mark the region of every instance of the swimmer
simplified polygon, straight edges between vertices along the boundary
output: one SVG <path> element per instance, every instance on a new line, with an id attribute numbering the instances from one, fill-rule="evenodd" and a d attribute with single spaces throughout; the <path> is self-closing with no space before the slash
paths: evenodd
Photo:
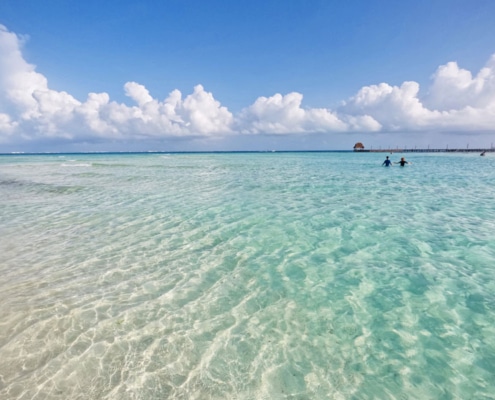
<path id="1" fill-rule="evenodd" d="M 406 163 L 407 164 L 410 164 L 410 162 L 406 161 L 404 157 L 403 156 L 399 162 L 396 162 L 396 164 L 400 164 L 401 167 L 404 167 Z"/>
<path id="2" fill-rule="evenodd" d="M 392 162 L 390 161 L 389 156 L 386 156 L 386 158 L 382 164 L 383 165 L 387 167 L 392 166 Z"/>

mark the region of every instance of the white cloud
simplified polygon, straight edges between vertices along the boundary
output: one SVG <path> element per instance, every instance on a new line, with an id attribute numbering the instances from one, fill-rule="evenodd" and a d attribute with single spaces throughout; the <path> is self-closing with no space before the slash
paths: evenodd
<path id="1" fill-rule="evenodd" d="M 391 86 L 385 83 L 364 87 L 354 96 L 344 103 L 340 111 L 348 115 L 366 115 L 372 118 L 380 125 L 383 132 L 415 132 L 424 131 L 447 132 L 475 132 L 492 130 L 495 125 L 495 55 L 493 55 L 483 69 L 473 78 L 471 72 L 459 68 L 455 62 L 451 62 L 439 67 L 432 77 L 431 85 L 423 99 L 419 95 L 419 85 L 415 82 L 405 82 L 400 86 Z"/>
<path id="2" fill-rule="evenodd" d="M 391 86 L 385 83 L 364 87 L 353 97 L 342 106 L 341 111 L 349 115 L 354 115 L 367 116 L 378 123 L 382 130 L 389 131 L 418 130 L 425 126 L 430 119 L 434 117 L 435 113 L 425 108 L 418 99 L 419 85 L 415 82 L 405 82 L 399 87 L 395 86 Z"/>
<path id="3" fill-rule="evenodd" d="M 201 85 L 196 86 L 193 93 L 182 99 L 182 94 L 177 90 L 173 91 L 168 98 L 161 102 L 153 98 L 144 86 L 134 82 L 129 82 L 124 85 L 125 93 L 138 105 L 129 106 L 111 101 L 108 93 L 90 93 L 85 102 L 80 102 L 66 92 L 60 92 L 49 89 L 47 79 L 35 70 L 35 66 L 25 62 L 21 52 L 22 42 L 21 38 L 0 25 L 0 113 L 0 137 L 13 139 L 17 133 L 18 137 L 35 139 L 60 137 L 66 139 L 77 140 L 104 139 L 128 139 L 148 137 L 196 137 L 229 134 L 233 120 L 232 114 L 215 99 L 211 93 L 205 91 Z"/>
<path id="4" fill-rule="evenodd" d="M 445 65 L 439 67 L 432 78 L 433 82 L 424 101 L 428 107 L 441 111 L 460 110 L 467 107 L 473 107 L 479 109 L 490 107 L 495 104 L 495 54 L 490 59 L 485 67 L 481 69 L 477 75 L 473 77 L 470 71 L 459 68 L 456 62 L 450 62 Z"/>
<path id="5" fill-rule="evenodd" d="M 16 35 L 8 31 L 4 26 L 0 25 L 0 86 L 2 93 L 2 99 L 0 104 L 4 105 L 9 103 L 15 107 L 21 113 L 24 118 L 28 118 L 38 114 L 36 100 L 32 97 L 33 91 L 41 89 L 46 89 L 47 85 L 46 79 L 42 75 L 35 72 L 35 67 L 24 60 L 21 53 L 22 40 Z"/>
<path id="6" fill-rule="evenodd" d="M 261 97 L 256 100 L 254 104 L 248 107 L 241 112 L 238 122 L 239 130 L 244 133 L 293 134 L 311 132 L 346 131 L 346 125 L 333 113 L 326 109 L 305 109 L 301 107 L 303 97 L 302 94 L 293 92 L 286 95 L 276 94 L 271 97 Z"/>
<path id="7" fill-rule="evenodd" d="M 149 92 L 144 86 L 139 84 L 135 82 L 129 82 L 124 85 L 124 88 L 127 96 L 131 98 L 140 106 L 144 106 L 145 104 L 153 102 L 153 99 L 149 93 Z"/>
<path id="8" fill-rule="evenodd" d="M 23 39 L 0 24 L 0 142 L 21 143 L 26 140 L 61 139 L 72 141 L 87 141 L 192 138 L 213 138 L 239 134 L 248 135 L 302 135 L 310 133 L 327 134 L 353 132 L 423 132 L 484 131 L 495 127 L 495 54 L 475 76 L 452 61 L 439 67 L 432 77 L 431 85 L 421 97 L 419 84 L 410 80 L 396 87 L 383 83 L 363 87 L 336 110 L 302 107 L 303 95 L 295 92 L 258 98 L 253 104 L 243 109 L 238 115 L 234 115 L 199 84 L 185 98 L 179 90 L 173 90 L 165 100 L 155 99 L 144 85 L 128 81 L 124 86 L 125 93 L 136 105 L 129 105 L 112 101 L 107 93 L 89 93 L 85 101 L 79 101 L 68 93 L 50 89 L 46 77 L 36 71 L 36 67 L 25 60 L 22 54 Z"/>
<path id="9" fill-rule="evenodd" d="M 17 124 L 11 120 L 10 116 L 4 113 L 0 113 L 0 143 L 4 141 L 13 133 L 15 129 Z M 1 134 L 2 132 L 3 134 L 2 136 Z"/>
<path id="10" fill-rule="evenodd" d="M 182 99 L 181 91 L 175 90 L 162 102 L 152 98 L 144 86 L 134 82 L 128 82 L 125 86 L 126 94 L 136 102 L 139 106 L 129 107 L 122 104 L 112 103 L 108 105 L 106 119 L 120 131 L 130 135 L 165 136 L 191 137 L 202 136 L 220 135 L 230 133 L 233 115 L 215 99 L 211 93 L 205 91 L 201 85 L 196 86 L 193 93 Z"/>
<path id="11" fill-rule="evenodd" d="M 192 132 L 198 132 L 204 134 L 211 134 L 217 132 L 229 132 L 233 119 L 232 114 L 224 107 L 220 106 L 220 103 L 214 99 L 212 94 L 205 91 L 201 85 L 197 85 L 194 89 L 193 94 L 187 96 L 179 109 L 179 113 L 186 122 Z"/>

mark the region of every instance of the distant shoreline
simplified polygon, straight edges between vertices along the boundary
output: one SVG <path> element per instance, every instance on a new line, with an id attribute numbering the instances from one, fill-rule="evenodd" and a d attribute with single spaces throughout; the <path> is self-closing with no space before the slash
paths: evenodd
<path id="1" fill-rule="evenodd" d="M 255 154 L 278 153 L 480 153 L 484 152 L 491 153 L 495 152 L 494 148 L 452 149 L 401 149 L 367 149 L 345 150 L 256 150 L 234 151 L 102 151 L 80 152 L 14 152 L 4 153 L 0 152 L 0 156 L 19 156 L 36 155 L 40 156 L 45 155 L 132 155 L 155 154 L 175 154 L 179 155 L 184 154 Z"/>
<path id="2" fill-rule="evenodd" d="M 126 155 L 161 154 L 238 154 L 254 154 L 287 153 L 353 153 L 355 150 L 244 150 L 238 151 L 101 151 L 79 152 L 20 152 L 0 153 L 0 156 L 12 156 L 35 155 Z"/>

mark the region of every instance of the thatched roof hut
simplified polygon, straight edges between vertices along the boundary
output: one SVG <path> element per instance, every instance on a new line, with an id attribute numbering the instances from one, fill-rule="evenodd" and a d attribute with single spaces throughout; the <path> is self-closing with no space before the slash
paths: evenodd
<path id="1" fill-rule="evenodd" d="M 364 150 L 364 146 L 361 142 L 357 142 L 354 146 L 354 151 Z"/>

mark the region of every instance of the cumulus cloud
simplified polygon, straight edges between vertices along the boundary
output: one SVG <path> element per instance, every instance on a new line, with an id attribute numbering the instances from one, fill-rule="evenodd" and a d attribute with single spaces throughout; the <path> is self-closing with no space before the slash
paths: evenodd
<path id="1" fill-rule="evenodd" d="M 395 86 L 391 86 L 385 83 L 364 87 L 353 97 L 346 102 L 340 110 L 349 115 L 354 115 L 367 116 L 377 123 L 382 130 L 389 131 L 412 130 L 421 129 L 435 113 L 425 108 L 418 98 L 419 86 L 416 82 L 405 82 L 399 87 Z"/>
<path id="2" fill-rule="evenodd" d="M 66 92 L 50 90 L 47 78 L 37 71 L 35 66 L 27 62 L 22 55 L 25 39 L 0 25 L 0 142 L 10 143 L 58 138 L 73 142 L 86 141 L 192 138 L 215 138 L 230 135 L 302 135 L 310 133 L 395 132 L 448 131 L 490 130 L 495 126 L 495 54 L 491 57 L 485 66 L 475 75 L 452 62 L 440 66 L 431 78 L 431 84 L 421 96 L 419 83 L 410 81 L 394 86 L 384 83 L 364 87 L 335 110 L 323 108 L 308 108 L 303 106 L 303 95 L 295 92 L 258 98 L 235 116 L 201 85 L 194 87 L 193 92 L 185 96 L 178 90 L 174 90 L 163 100 L 155 99 L 146 87 L 136 82 L 125 82 L 124 92 L 135 105 L 129 105 L 112 101 L 107 93 L 90 93 L 82 102 Z"/>
<path id="3" fill-rule="evenodd" d="M 0 113 L 0 133 L 5 133 L 3 134 L 8 135 L 12 134 L 17 124 L 14 122 L 12 122 L 10 116 L 4 113 Z"/>
<path id="4" fill-rule="evenodd" d="M 336 115 L 329 110 L 325 109 L 305 109 L 301 107 L 303 97 L 302 94 L 293 92 L 286 95 L 276 94 L 271 97 L 261 97 L 256 100 L 254 104 L 248 107 L 241 112 L 238 120 L 239 131 L 245 133 L 291 134 L 310 132 L 346 131 L 346 124 L 340 120 Z"/>
<path id="5" fill-rule="evenodd" d="M 439 67 L 432 78 L 433 82 L 427 95 L 424 100 L 425 104 L 430 108 L 442 111 L 460 110 L 469 107 L 473 107 L 477 109 L 482 109 L 492 107 L 495 103 L 495 54 L 489 60 L 485 67 L 481 69 L 477 75 L 473 77 L 470 71 L 460 68 L 456 62 L 450 62 L 445 65 Z"/>
<path id="6" fill-rule="evenodd" d="M 67 93 L 51 90 L 45 77 L 36 71 L 36 67 L 26 62 L 21 53 L 23 41 L 19 36 L 0 25 L 0 140 L 12 140 L 16 138 L 32 139 L 49 138 L 60 138 L 72 140 L 111 139 L 124 139 L 186 137 L 207 137 L 230 134 L 234 116 L 200 85 L 195 86 L 193 93 L 183 99 L 180 91 L 175 90 L 163 101 L 155 100 L 145 87 L 135 82 L 129 82 L 124 85 L 125 94 L 137 104 L 130 106 L 112 101 L 107 93 L 89 93 L 87 98 L 83 103 Z"/>
<path id="7" fill-rule="evenodd" d="M 367 115 L 381 126 L 380 130 L 384 132 L 412 132 L 425 131 L 448 132 L 475 132 L 492 130 L 495 125 L 495 56 L 494 54 L 474 78 L 470 71 L 459 68 L 456 62 L 451 62 L 439 67 L 432 77 L 431 84 L 425 96 L 421 97 L 419 84 L 415 82 L 405 82 L 400 86 L 392 86 L 385 83 L 363 87 L 357 94 L 344 103 L 340 111 L 348 115 Z"/>

